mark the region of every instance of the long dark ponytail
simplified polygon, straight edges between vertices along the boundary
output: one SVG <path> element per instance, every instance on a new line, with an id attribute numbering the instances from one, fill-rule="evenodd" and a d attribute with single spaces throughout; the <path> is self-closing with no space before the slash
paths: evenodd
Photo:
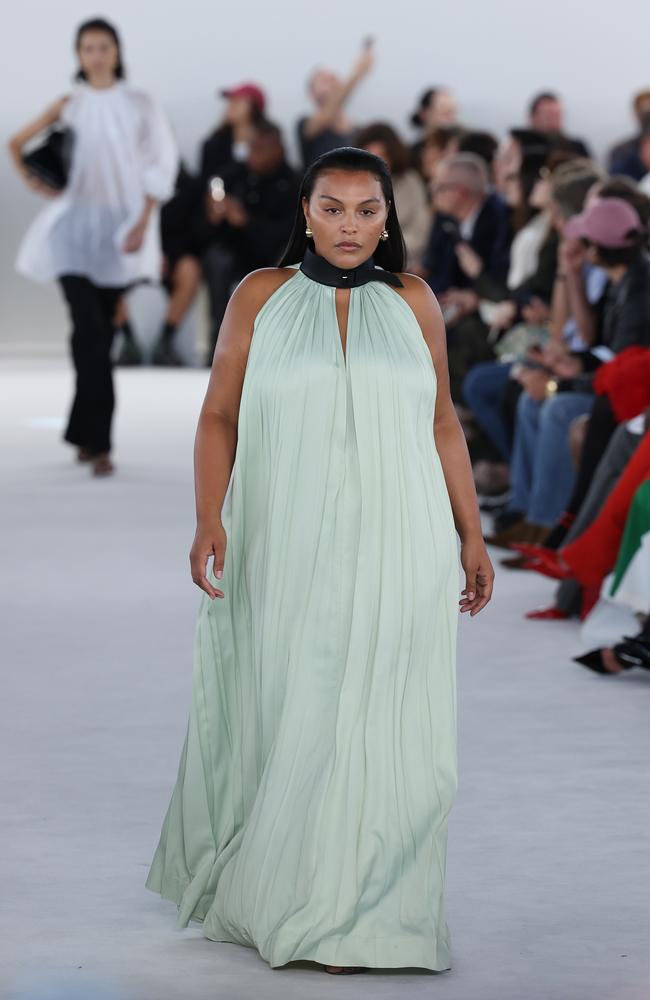
<path id="1" fill-rule="evenodd" d="M 397 272 L 404 270 L 406 255 L 404 240 L 396 211 L 390 170 L 384 160 L 366 150 L 350 146 L 345 146 L 324 153 L 308 166 L 302 179 L 293 229 L 286 248 L 277 266 L 282 267 L 301 262 L 307 249 L 315 250 L 313 238 L 305 235 L 306 224 L 302 203 L 303 198 L 309 200 L 319 175 L 326 170 L 339 169 L 354 172 L 369 172 L 379 180 L 386 203 L 390 205 L 385 228 L 388 232 L 388 239 L 379 241 L 373 256 L 374 262 L 386 270 Z"/>

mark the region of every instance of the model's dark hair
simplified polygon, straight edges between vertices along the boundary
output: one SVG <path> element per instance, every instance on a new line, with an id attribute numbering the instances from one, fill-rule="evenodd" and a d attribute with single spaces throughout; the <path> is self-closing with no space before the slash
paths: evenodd
<path id="1" fill-rule="evenodd" d="M 379 180 L 385 200 L 389 207 L 386 224 L 388 239 L 380 240 L 372 256 L 376 264 L 387 270 L 398 272 L 405 270 L 406 249 L 394 202 L 391 174 L 384 160 L 366 150 L 348 146 L 332 150 L 323 154 L 307 167 L 301 183 L 293 228 L 286 248 L 277 266 L 282 267 L 302 261 L 307 248 L 315 251 L 313 238 L 305 235 L 306 224 L 302 203 L 303 197 L 309 201 L 317 179 L 321 173 L 331 170 L 343 170 L 357 173 L 368 172 Z"/>
<path id="2" fill-rule="evenodd" d="M 103 18 L 93 18 L 82 23 L 77 30 L 75 40 L 75 52 L 78 53 L 82 37 L 86 32 L 93 31 L 103 32 L 109 35 L 116 46 L 118 55 L 114 73 L 116 79 L 124 79 L 126 75 L 122 57 L 121 44 L 117 29 L 111 24 Z M 87 80 L 86 72 L 80 66 L 75 75 L 75 80 Z"/>
<path id="3" fill-rule="evenodd" d="M 380 143 L 385 146 L 391 174 L 397 176 L 404 173 L 410 166 L 410 151 L 396 131 L 390 124 L 383 122 L 374 122 L 361 129 L 356 136 L 356 143 L 360 148 L 364 148 L 373 143 Z"/>

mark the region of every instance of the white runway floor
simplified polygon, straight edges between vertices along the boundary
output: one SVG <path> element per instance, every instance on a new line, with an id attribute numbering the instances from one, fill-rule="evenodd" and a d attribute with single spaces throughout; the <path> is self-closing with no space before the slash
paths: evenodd
<path id="1" fill-rule="evenodd" d="M 207 381 L 207 371 L 119 370 L 115 451 L 118 473 L 112 480 L 94 480 L 59 440 L 72 382 L 68 367 L 61 361 L 5 362 L 0 378 L 2 465 L 2 697 L 0 701 L 2 834 L 0 997 L 22 997 L 34 969 L 80 984 L 82 997 L 90 999 L 89 979 L 108 981 L 123 1000 L 218 1000 L 434 997 L 444 1000 L 645 1000 L 650 994 L 650 675 L 638 669 L 618 678 L 599 677 L 570 662 L 581 647 L 576 623 L 535 623 L 522 620 L 523 611 L 550 600 L 554 585 L 540 577 L 498 569 L 494 603 L 475 619 L 460 623 L 458 677 L 460 787 L 450 824 L 446 895 L 454 968 L 440 975 L 420 970 L 396 970 L 335 979 L 310 962 L 273 970 L 251 949 L 207 941 L 196 924 L 183 931 L 175 929 L 175 906 L 143 888 L 177 769 L 189 702 L 194 623 L 200 595 L 189 578 L 187 556 L 193 535 L 192 450 L 195 423 Z"/>

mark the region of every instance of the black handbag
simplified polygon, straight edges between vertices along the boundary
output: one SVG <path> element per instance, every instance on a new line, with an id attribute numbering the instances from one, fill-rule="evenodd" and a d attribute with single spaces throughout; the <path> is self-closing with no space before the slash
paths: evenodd
<path id="1" fill-rule="evenodd" d="M 52 188 L 58 190 L 63 189 L 67 183 L 71 161 L 73 141 L 73 130 L 68 127 L 58 127 L 51 130 L 43 143 L 31 151 L 22 155 L 22 161 L 28 171 L 43 183 Z"/>

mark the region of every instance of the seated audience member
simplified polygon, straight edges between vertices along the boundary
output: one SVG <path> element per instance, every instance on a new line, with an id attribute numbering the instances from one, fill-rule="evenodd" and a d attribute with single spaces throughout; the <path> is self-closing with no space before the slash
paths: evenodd
<path id="1" fill-rule="evenodd" d="M 565 300 L 565 313 L 582 313 L 582 327 L 585 337 L 595 341 L 597 316 L 593 309 L 594 298 L 590 293 L 589 285 L 595 278 L 605 291 L 608 272 L 587 262 L 587 247 L 580 241 L 568 237 L 561 245 L 561 270 L 563 277 L 556 285 L 557 298 Z M 597 464 L 615 430 L 617 419 L 605 397 L 597 398 L 588 421 L 581 451 L 576 482 L 570 502 L 544 544 L 560 545 L 568 527 L 579 510 L 588 490 Z M 621 176 L 595 184 L 589 192 L 586 204 L 591 204 L 594 199 L 620 198 L 629 203 L 637 212 L 646 232 L 650 227 L 650 201 L 629 178 Z M 618 355 L 607 367 L 607 373 L 618 367 L 619 359 L 626 364 L 626 371 L 630 380 L 632 371 L 628 363 Z M 606 374 L 600 366 L 597 379 Z M 625 353 L 637 348 L 626 348 Z M 576 344 L 576 349 L 580 350 L 580 344 Z M 634 387 L 631 380 L 630 391 Z"/>
<path id="2" fill-rule="evenodd" d="M 378 155 L 388 163 L 392 176 L 395 204 L 407 251 L 406 270 L 415 273 L 422 273 L 422 257 L 428 238 L 432 221 L 426 188 L 419 174 L 410 164 L 409 150 L 391 126 L 384 123 L 375 123 L 363 128 L 356 138 L 356 145 Z"/>
<path id="3" fill-rule="evenodd" d="M 206 363 L 211 363 L 221 323 L 233 285 L 254 269 L 274 265 L 283 250 L 290 233 L 298 190 L 298 178 L 286 161 L 280 129 L 271 122 L 261 122 L 256 125 L 250 140 L 248 158 L 244 164 L 232 164 L 222 177 L 213 179 L 213 189 L 206 195 L 204 214 L 200 229 L 201 242 L 204 247 L 203 266 L 210 300 L 211 326 L 210 346 Z"/>
<path id="4" fill-rule="evenodd" d="M 525 567 L 555 579 L 573 579 L 583 586 L 581 616 L 585 616 L 596 601 L 603 580 L 612 570 L 617 560 L 626 526 L 630 528 L 630 513 L 636 502 L 639 514 L 643 510 L 645 530 L 650 532 L 650 432 L 646 432 L 640 440 L 635 450 L 592 523 L 571 541 L 554 550 L 541 547 L 531 547 Z"/>
<path id="5" fill-rule="evenodd" d="M 564 112 L 562 103 L 558 95 L 551 92 L 543 92 L 536 95 L 531 101 L 529 107 L 529 127 L 540 132 L 548 137 L 554 148 L 563 149 L 581 157 L 590 158 L 590 151 L 583 140 L 565 135 L 563 126 Z"/>
<path id="6" fill-rule="evenodd" d="M 650 430 L 650 401 L 641 420 L 638 415 L 644 409 L 638 402 L 638 376 L 647 378 L 644 387 L 646 400 L 650 391 L 650 357 L 643 366 L 635 363 L 636 391 L 629 392 L 627 385 L 623 386 L 618 402 L 612 405 L 619 422 L 600 456 L 595 462 L 594 472 L 585 491 L 585 496 L 570 524 L 562 531 L 562 525 L 556 526 L 544 543 L 544 550 L 551 552 L 578 539 L 595 520 L 638 446 L 643 434 Z M 528 613 L 526 617 L 551 619 L 566 618 L 579 614 L 582 604 L 582 595 L 579 583 L 575 580 L 563 580 L 557 588 L 553 604 Z M 638 351 L 638 348 L 627 348 L 618 357 L 604 365 L 598 373 L 608 376 L 608 370 L 627 354 Z M 522 559 L 537 555 L 536 551 L 513 544 L 512 549 L 522 552 Z M 596 401 L 592 415 L 600 400 L 608 398 L 600 396 Z"/>
<path id="7" fill-rule="evenodd" d="M 518 182 L 523 162 L 525 156 L 535 156 L 545 162 L 546 158 L 551 153 L 551 147 L 547 137 L 543 133 L 528 129 L 512 128 L 507 133 L 498 146 L 493 161 L 494 184 L 497 191 L 509 202 L 513 199 L 509 193 L 509 186 Z"/>
<path id="8" fill-rule="evenodd" d="M 646 172 L 639 182 L 639 188 L 643 194 L 650 197 L 650 115 L 648 115 L 644 122 L 639 140 L 638 152 L 638 156 L 641 163 Z"/>
<path id="9" fill-rule="evenodd" d="M 266 102 L 264 91 L 256 83 L 246 82 L 232 88 L 221 90 L 220 95 L 227 98 L 227 104 L 222 122 L 202 144 L 200 160 L 200 174 L 206 191 L 212 176 L 221 174 L 222 170 L 234 162 L 242 162 L 246 159 L 253 130 L 256 124 L 264 118 Z"/>
<path id="10" fill-rule="evenodd" d="M 445 128 L 440 127 L 427 134 L 424 138 L 418 155 L 416 168 L 427 185 L 427 193 L 430 203 L 432 199 L 430 191 L 430 186 L 435 174 L 435 170 L 442 159 L 458 151 L 458 141 L 463 132 L 459 127 L 452 126 Z"/>
<path id="11" fill-rule="evenodd" d="M 156 365 L 183 365 L 182 360 L 173 343 L 176 332 L 197 294 L 202 276 L 200 259 L 201 249 L 195 234 L 196 222 L 202 206 L 202 183 L 181 163 L 178 173 L 173 197 L 160 208 L 161 247 L 163 256 L 162 283 L 168 295 L 165 318 L 152 354 L 152 362 Z M 121 297 L 114 326 L 122 333 L 122 341 L 116 363 L 123 366 L 140 364 L 143 360 L 143 353 L 129 321 L 125 298 Z"/>
<path id="12" fill-rule="evenodd" d="M 581 210 L 587 193 L 600 175 L 588 160 L 562 162 L 554 152 L 548 159 L 543 152 L 524 154 L 521 171 L 508 186 L 513 218 L 519 224 L 511 248 L 511 264 L 507 282 L 508 288 L 503 290 L 482 276 L 475 282 L 479 293 L 489 299 L 503 299 L 489 317 L 490 336 L 499 336 L 494 347 L 499 360 L 475 365 L 467 374 L 462 385 L 463 397 L 478 425 L 496 447 L 502 463 L 474 463 L 477 488 L 494 492 L 507 487 L 516 402 L 522 390 L 520 382 L 513 377 L 514 361 L 539 361 L 537 352 L 544 344 L 570 342 L 572 347 L 583 346 L 573 320 L 563 303 L 557 302 L 557 260 L 559 239 L 565 219 Z M 602 293 L 602 287 L 590 288 L 590 296 L 594 299 Z"/>
<path id="13" fill-rule="evenodd" d="M 450 90 L 445 87 L 432 87 L 425 90 L 422 95 L 416 109 L 410 116 L 410 124 L 422 133 L 419 139 L 412 144 L 410 149 L 412 166 L 424 175 L 422 160 L 422 154 L 425 140 L 433 133 L 439 130 L 453 129 L 460 131 L 458 127 L 458 109 L 456 100 Z"/>
<path id="14" fill-rule="evenodd" d="M 494 357 L 494 352 L 487 340 L 488 329 L 477 313 L 479 298 L 474 287 L 476 277 L 469 276 L 461 266 L 459 258 L 465 246 L 469 246 L 480 260 L 481 274 L 488 273 L 493 280 L 503 283 L 508 273 L 510 234 L 507 206 L 501 197 L 490 190 L 487 168 L 483 158 L 471 153 L 459 153 L 443 159 L 436 170 L 432 190 L 436 215 L 423 260 L 426 280 L 439 297 L 446 319 L 452 397 L 459 403 L 462 379 L 472 365 Z"/>
<path id="15" fill-rule="evenodd" d="M 425 256 L 428 282 L 436 294 L 442 295 L 452 290 L 473 288 L 473 279 L 462 270 L 458 258 L 459 245 L 468 244 L 481 259 L 482 269 L 498 281 L 504 282 L 508 273 L 510 236 L 507 207 L 499 195 L 490 191 L 488 172 L 484 159 L 472 153 L 457 153 L 445 158 L 438 164 L 432 184 L 436 215 Z"/>
<path id="16" fill-rule="evenodd" d="M 486 163 L 491 184 L 494 182 L 493 167 L 499 144 L 498 140 L 491 133 L 484 131 L 467 131 L 462 133 L 459 137 L 457 145 L 457 151 L 473 153 L 481 157 Z"/>
<path id="17" fill-rule="evenodd" d="M 633 345 L 650 346 L 650 259 L 646 253 L 647 233 L 637 212 L 629 203 L 618 198 L 595 198 L 582 214 L 569 221 L 564 236 L 587 243 L 590 263 L 606 269 L 608 278 L 597 341 L 591 340 L 588 350 L 544 358 L 538 370 L 528 374 L 518 404 L 512 464 L 513 493 L 509 506 L 511 511 L 519 512 L 520 520 L 493 541 L 495 545 L 514 541 L 542 541 L 565 508 L 573 490 L 576 474 L 569 449 L 569 427 L 574 418 L 591 412 L 594 403 L 593 380 L 595 370 L 606 359 Z"/>
<path id="18" fill-rule="evenodd" d="M 637 181 L 641 179 L 650 169 L 642 160 L 639 154 L 639 146 L 645 123 L 650 116 L 650 90 L 644 90 L 635 95 L 633 101 L 633 112 L 638 125 L 638 130 L 637 134 L 616 144 L 610 151 L 608 159 L 608 166 L 610 174 L 622 174 L 628 176 Z"/>
<path id="19" fill-rule="evenodd" d="M 650 403 L 650 350 L 633 346 L 624 349 L 610 361 L 598 367 L 594 380 L 596 396 L 590 412 L 571 427 L 571 439 L 580 438 L 577 448 L 575 484 L 569 502 L 544 540 L 544 546 L 555 549 L 565 541 L 573 538 L 576 530 L 583 531 L 593 505 L 592 481 L 601 468 L 610 440 L 621 436 L 618 422 L 634 416 Z M 583 341 L 595 341 L 598 318 L 593 304 L 602 299 L 607 274 L 602 268 L 587 264 L 585 246 L 579 241 L 568 237 L 562 241 L 560 252 L 560 276 L 554 292 L 554 308 L 558 321 L 567 315 L 563 337 L 555 341 L 581 351 Z M 622 198 L 635 208 L 646 230 L 650 224 L 650 202 L 627 177 L 618 177 L 607 181 L 595 183 L 588 192 L 587 205 L 597 198 Z M 552 618 L 563 617 L 575 612 L 579 595 L 569 580 L 558 588 L 555 605 L 531 612 L 528 617 Z M 573 345 L 566 332 L 570 324 L 574 325 L 578 336 Z M 521 561 L 509 559 L 501 563 L 516 568 L 523 568 Z M 495 523 L 507 519 L 507 514 L 495 517 Z M 638 354 L 646 359 L 643 365 L 636 359 Z M 559 201 L 567 202 L 560 189 Z M 579 326 L 571 313 L 576 313 L 580 321 Z M 475 372 L 470 372 L 467 382 L 475 376 Z M 511 543 L 510 547 L 517 549 L 518 543 Z M 547 360 L 543 354 L 539 360 Z"/>
<path id="20" fill-rule="evenodd" d="M 372 43 L 368 41 L 363 47 L 349 76 L 342 81 L 332 70 L 321 68 L 315 69 L 309 77 L 307 88 L 314 107 L 312 113 L 303 116 L 298 120 L 296 128 L 303 169 L 307 167 L 322 154 L 333 149 L 353 144 L 355 128 L 345 110 L 346 101 L 372 68 L 375 60 Z"/>
<path id="21" fill-rule="evenodd" d="M 164 323 L 151 357 L 155 365 L 180 365 L 182 361 L 173 343 L 177 330 L 197 295 L 202 279 L 201 246 L 196 233 L 196 225 L 201 213 L 203 198 L 203 182 L 181 167 L 177 181 L 175 196 L 161 210 L 161 237 L 163 256 L 163 266 L 162 281 L 169 297 Z"/>

